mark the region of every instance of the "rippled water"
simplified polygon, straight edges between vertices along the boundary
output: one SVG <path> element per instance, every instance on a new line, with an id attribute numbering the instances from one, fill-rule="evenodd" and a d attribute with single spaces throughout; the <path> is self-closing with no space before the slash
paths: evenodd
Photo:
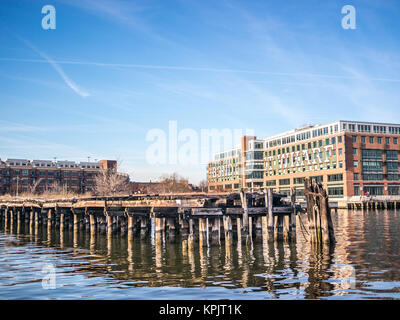
<path id="1" fill-rule="evenodd" d="M 297 244 L 270 244 L 257 240 L 248 248 L 237 243 L 235 236 L 232 247 L 222 241 L 220 245 L 212 245 L 201 250 L 196 245 L 193 253 L 182 250 L 181 241 L 165 242 L 161 249 L 155 248 L 152 236 L 143 239 L 135 237 L 132 243 L 125 236 L 117 235 L 110 240 L 99 232 L 92 238 L 89 232 L 74 233 L 66 229 L 61 236 L 59 228 L 42 226 L 35 230 L 26 224 L 8 226 L 5 231 L 3 220 L 0 227 L 0 299 L 7 299 L 383 299 L 400 299 L 400 213 L 390 211 L 350 212 L 333 213 L 337 243 L 333 248 L 322 250 L 313 249 L 304 238 L 298 225 Z M 47 269 L 50 265 L 55 267 L 55 289 L 46 289 Z"/>

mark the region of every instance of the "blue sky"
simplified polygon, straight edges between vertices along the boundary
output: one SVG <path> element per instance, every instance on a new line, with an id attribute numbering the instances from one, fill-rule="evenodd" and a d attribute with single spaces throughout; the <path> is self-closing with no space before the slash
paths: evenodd
<path id="1" fill-rule="evenodd" d="M 179 129 L 190 128 L 198 132 L 202 129 L 253 129 L 256 135 L 262 138 L 309 123 L 317 124 L 340 119 L 399 123 L 400 69 L 400 5 L 398 1 L 291 1 L 187 1 L 56 0 L 38 1 L 2 0 L 0 6 L 0 158 L 63 159 L 83 161 L 89 156 L 93 159 L 120 159 L 124 170 L 136 181 L 153 180 L 162 174 L 176 171 L 196 182 L 206 177 L 205 165 L 149 165 L 144 156 L 150 142 L 145 139 L 150 129 L 159 128 L 168 132 L 168 121 L 177 120 Z M 348 3 L 356 8 L 356 30 L 346 30 L 341 27 L 341 8 Z M 42 6 L 52 4 L 56 10 L 56 30 L 42 30 Z"/>

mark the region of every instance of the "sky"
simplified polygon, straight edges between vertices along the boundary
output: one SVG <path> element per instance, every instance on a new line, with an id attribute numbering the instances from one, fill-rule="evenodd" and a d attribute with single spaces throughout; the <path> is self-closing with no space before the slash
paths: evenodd
<path id="1" fill-rule="evenodd" d="M 149 140 L 149 132 L 164 132 L 168 144 L 174 135 L 169 131 L 170 121 L 176 122 L 178 134 L 188 128 L 198 139 L 176 142 L 179 149 L 185 142 L 195 148 L 200 144 L 202 130 L 251 130 L 257 137 L 262 138 L 309 124 L 321 124 L 337 120 L 352 120 L 400 123 L 400 3 L 396 0 L 377 1 L 289 0 L 284 1 L 166 0 L 131 1 L 115 0 L 1 0 L 0 9 L 0 158 L 49 159 L 84 161 L 106 159 L 119 159 L 122 171 L 129 173 L 132 181 L 153 181 L 164 174 L 177 172 L 194 184 L 206 178 L 206 163 L 182 162 L 150 163 L 145 154 L 156 140 Z M 356 29 L 343 29 L 343 5 L 353 5 L 356 13 Z M 44 5 L 52 5 L 56 11 L 56 29 L 46 29 L 42 27 Z"/>

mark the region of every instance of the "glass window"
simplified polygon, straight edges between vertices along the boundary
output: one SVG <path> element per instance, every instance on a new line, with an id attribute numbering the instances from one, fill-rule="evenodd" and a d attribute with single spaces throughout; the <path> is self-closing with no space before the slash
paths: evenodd
<path id="1" fill-rule="evenodd" d="M 398 138 L 393 138 L 393 144 L 398 144 Z"/>
<path id="2" fill-rule="evenodd" d="M 353 161 L 353 165 L 355 169 L 356 168 L 358 167 L 358 161 Z"/>
<path id="3" fill-rule="evenodd" d="M 359 176 L 358 173 L 354 173 L 353 177 L 354 175 L 354 180 L 357 181 L 359 180 Z"/>
<path id="4" fill-rule="evenodd" d="M 398 157 L 397 153 L 399 153 L 395 150 L 387 150 L 386 153 L 387 160 L 398 160 Z"/>
<path id="5" fill-rule="evenodd" d="M 366 137 L 364 136 L 361 137 L 361 142 L 364 143 L 366 142 Z"/>
<path id="6" fill-rule="evenodd" d="M 342 136 L 339 136 L 338 139 L 338 143 L 341 143 L 342 141 Z"/>
<path id="7" fill-rule="evenodd" d="M 352 136 L 352 140 L 354 144 L 355 143 L 357 142 L 357 136 Z"/>
<path id="8" fill-rule="evenodd" d="M 328 195 L 333 198 L 339 198 L 343 197 L 343 187 L 328 187 Z"/>
<path id="9" fill-rule="evenodd" d="M 333 175 L 328 175 L 328 182 L 341 181 L 343 180 L 343 174 L 331 174 Z"/>
<path id="10" fill-rule="evenodd" d="M 378 137 L 378 144 L 382 144 L 382 137 Z"/>
<path id="11" fill-rule="evenodd" d="M 355 148 L 353 148 L 353 155 L 357 155 L 357 149 Z"/>

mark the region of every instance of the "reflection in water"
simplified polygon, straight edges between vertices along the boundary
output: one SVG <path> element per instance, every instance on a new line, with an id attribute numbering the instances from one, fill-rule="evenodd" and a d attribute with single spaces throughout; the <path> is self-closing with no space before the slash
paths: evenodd
<path id="1" fill-rule="evenodd" d="M 151 298 L 188 299 L 217 298 L 317 299 L 344 296 L 351 298 L 400 298 L 400 218 L 397 212 L 365 210 L 357 212 L 341 212 L 333 214 L 337 242 L 334 246 L 313 247 L 298 233 L 297 243 L 271 242 L 259 236 L 247 245 L 237 240 L 236 232 L 219 241 L 206 238 L 193 241 L 190 237 L 159 232 L 127 234 L 116 233 L 112 230 L 91 230 L 80 230 L 78 223 L 71 227 L 67 224 L 42 223 L 33 216 L 30 222 L 5 216 L 0 225 L 0 247 L 3 253 L 0 257 L 0 297 L 12 299 L 39 298 Z M 57 290 L 46 291 L 41 288 L 41 267 L 51 261 L 57 266 Z"/>

